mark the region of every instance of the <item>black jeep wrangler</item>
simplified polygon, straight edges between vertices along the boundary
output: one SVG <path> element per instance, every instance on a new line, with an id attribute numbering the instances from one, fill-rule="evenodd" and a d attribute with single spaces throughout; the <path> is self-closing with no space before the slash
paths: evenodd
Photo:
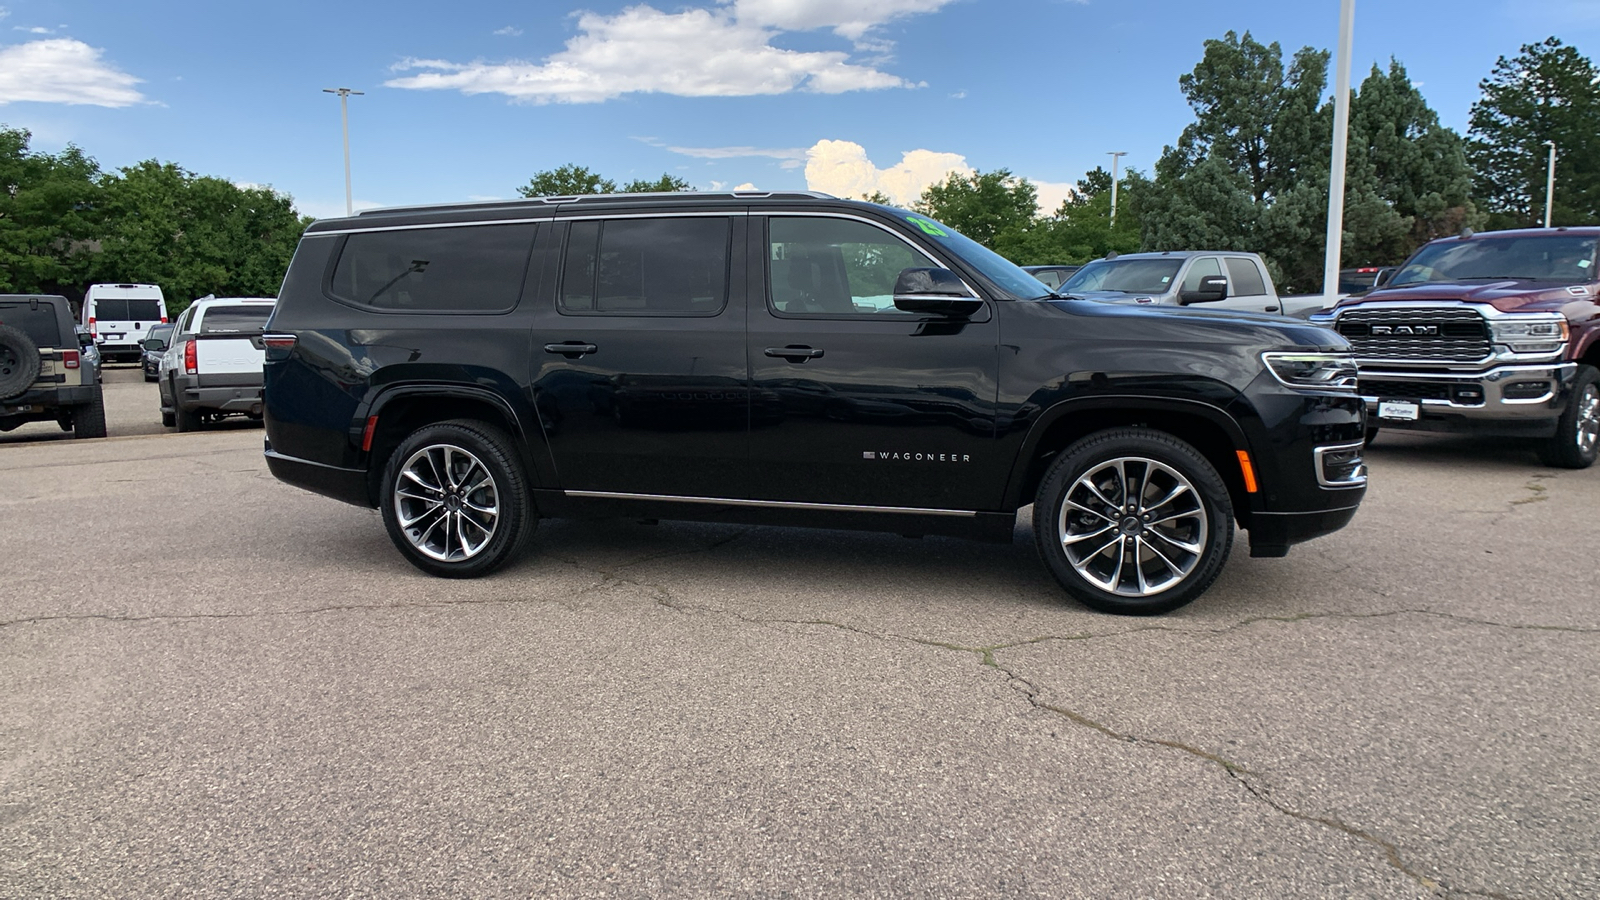
<path id="1" fill-rule="evenodd" d="M 105 414 L 96 354 L 86 352 L 85 341 L 92 347 L 92 336 L 77 334 L 68 300 L 60 296 L 30 295 L 0 295 L 0 431 L 10 431 L 28 422 L 53 420 L 76 438 L 97 438 L 106 436 Z"/>
<path id="2" fill-rule="evenodd" d="M 1281 317 L 1126 306 L 1058 298 L 1028 273 L 944 225 L 901 209 L 804 193 L 729 193 L 579 197 L 374 211 L 313 224 L 300 243 L 264 337 L 267 462 L 279 479 L 381 512 L 393 542 L 413 565 L 438 576 L 480 576 L 514 556 L 541 517 L 615 516 L 850 528 L 1011 541 L 1017 510 L 1032 503 L 1035 538 L 1046 565 L 1070 594 L 1100 611 L 1157 614 L 1191 601 L 1213 582 L 1230 551 L 1237 523 L 1249 531 L 1252 555 L 1270 556 L 1347 524 L 1365 493 L 1364 412 L 1348 341 L 1333 332 Z"/>

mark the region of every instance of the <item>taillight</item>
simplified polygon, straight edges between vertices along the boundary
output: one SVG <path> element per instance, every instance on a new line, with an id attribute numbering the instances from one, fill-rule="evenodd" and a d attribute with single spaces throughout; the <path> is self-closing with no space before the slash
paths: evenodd
<path id="1" fill-rule="evenodd" d="M 91 334 L 97 336 L 97 331 L 96 320 L 93 316 L 88 319 L 88 324 Z"/>
<path id="2" fill-rule="evenodd" d="M 193 339 L 185 343 L 184 354 L 184 363 L 186 374 L 197 374 L 197 358 L 196 343 Z"/>
<path id="3" fill-rule="evenodd" d="M 71 369 L 76 369 L 80 368 L 81 362 L 80 350 L 62 350 L 61 353 L 64 368 Z"/>
<path id="4" fill-rule="evenodd" d="M 279 361 L 288 359 L 296 343 L 297 337 L 291 334 L 268 334 L 262 336 L 262 343 L 265 353 L 265 358 L 270 361 Z"/>
<path id="5" fill-rule="evenodd" d="M 168 319 L 164 314 L 160 319 L 160 323 L 164 324 L 168 323 Z"/>

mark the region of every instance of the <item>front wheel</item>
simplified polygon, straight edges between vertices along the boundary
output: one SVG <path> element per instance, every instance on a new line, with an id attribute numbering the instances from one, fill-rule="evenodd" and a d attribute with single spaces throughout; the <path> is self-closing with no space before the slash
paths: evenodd
<path id="1" fill-rule="evenodd" d="M 1073 598 L 1098 611 L 1131 615 L 1163 614 L 1191 602 L 1211 586 L 1230 553 L 1233 537 L 1233 517 L 1228 490 L 1213 466 L 1192 446 L 1163 432 L 1144 428 L 1107 430 L 1083 438 L 1063 451 L 1043 478 L 1034 507 L 1033 522 L 1038 548 L 1053 576 Z"/>
<path id="2" fill-rule="evenodd" d="M 413 566 L 436 576 L 466 578 L 488 574 L 522 549 L 536 524 L 526 478 L 510 437 L 492 426 L 474 420 L 456 420 L 422 427 L 404 440 L 390 458 L 383 477 L 380 507 L 390 539 Z"/>
<path id="3" fill-rule="evenodd" d="M 1574 469 L 1582 469 L 1593 465 L 1600 454 L 1600 370 L 1588 365 L 1580 365 L 1575 376 L 1570 404 L 1559 420 L 1556 434 L 1547 440 L 1541 448 L 1541 457 L 1547 466 Z"/>

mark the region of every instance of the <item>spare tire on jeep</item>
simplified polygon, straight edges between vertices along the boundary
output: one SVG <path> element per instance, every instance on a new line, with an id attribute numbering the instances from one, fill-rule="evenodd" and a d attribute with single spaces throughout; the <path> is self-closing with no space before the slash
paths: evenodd
<path id="1" fill-rule="evenodd" d="M 19 395 L 32 386 L 39 376 L 40 368 L 40 356 L 38 347 L 28 335 L 15 327 L 0 324 L 0 400 L 6 400 Z"/>

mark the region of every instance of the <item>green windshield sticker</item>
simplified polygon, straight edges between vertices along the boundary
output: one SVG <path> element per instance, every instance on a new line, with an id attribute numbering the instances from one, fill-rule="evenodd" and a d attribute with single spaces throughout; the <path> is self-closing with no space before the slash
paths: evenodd
<path id="1" fill-rule="evenodd" d="M 931 221 L 914 216 L 907 216 L 906 220 L 917 227 L 925 233 L 929 235 L 943 237 L 948 236 L 946 232 Z"/>

